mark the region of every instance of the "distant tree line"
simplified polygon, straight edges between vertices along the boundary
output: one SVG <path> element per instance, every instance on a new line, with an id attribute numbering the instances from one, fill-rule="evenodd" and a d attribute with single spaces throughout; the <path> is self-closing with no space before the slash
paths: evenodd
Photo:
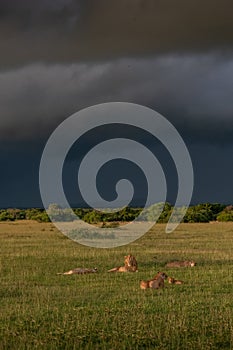
<path id="1" fill-rule="evenodd" d="M 104 225 L 109 222 L 128 222 L 132 221 L 140 215 L 140 220 L 148 221 L 152 221 L 156 213 L 162 204 L 150 206 L 142 213 L 142 208 L 126 207 L 118 212 L 101 213 L 101 211 L 85 208 L 74 208 L 73 211 L 70 209 L 63 209 L 55 204 L 51 204 L 48 210 L 50 217 L 55 221 L 71 221 L 76 219 L 76 215 L 82 220 L 91 224 L 102 223 Z M 233 221 L 233 205 L 225 205 L 217 203 L 205 203 L 192 206 L 189 207 L 183 219 L 183 222 L 188 223 L 206 223 L 212 221 L 217 221 L 222 222 Z M 40 208 L 32 208 L 28 209 L 0 209 L 0 221 L 31 220 L 35 220 L 39 222 L 50 222 L 50 218 L 45 210 Z M 168 203 L 165 203 L 164 207 L 157 221 L 159 223 L 167 223 L 173 209 L 172 205 Z"/>

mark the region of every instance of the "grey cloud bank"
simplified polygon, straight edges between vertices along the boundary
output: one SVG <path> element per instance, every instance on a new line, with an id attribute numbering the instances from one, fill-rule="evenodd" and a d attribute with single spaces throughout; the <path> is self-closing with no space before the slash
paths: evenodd
<path id="1" fill-rule="evenodd" d="M 12 139 L 13 134 L 15 140 L 26 139 L 33 139 L 38 136 L 45 137 L 57 124 L 76 111 L 88 106 L 109 101 L 127 101 L 150 106 L 155 109 L 164 113 L 166 117 L 178 127 L 189 132 L 190 136 L 200 136 L 206 140 L 215 138 L 216 143 L 224 137 L 226 141 L 231 141 L 230 134 L 233 130 L 233 101 L 231 97 L 233 89 L 233 60 L 214 59 L 209 55 L 201 56 L 166 56 L 152 59 L 123 59 L 100 64 L 44 65 L 34 65 L 6 72 L 0 73 L 0 134 L 2 139 Z M 21 128 L 23 124 L 27 128 Z"/>
<path id="2" fill-rule="evenodd" d="M 227 51 L 232 52 L 233 30 L 232 14 L 233 10 L 233 3 L 229 0 L 189 0 L 169 1 L 156 0 L 101 0 L 95 1 L 91 0 L 61 1 L 5 1 L 0 2 L 1 29 L 0 33 L 1 51 L 1 69 L 13 65 L 22 65 L 34 62 L 66 62 L 104 60 L 117 57 L 138 56 L 144 56 L 164 53 L 185 52 Z"/>
<path id="3" fill-rule="evenodd" d="M 0 142 L 1 149 L 0 158 L 1 169 L 0 178 L 0 206 L 35 206 L 41 204 L 38 185 L 38 173 L 40 157 L 47 139 L 57 125 L 74 112 L 94 104 L 115 101 L 132 102 L 148 106 L 158 111 L 171 121 L 181 134 L 190 149 L 195 171 L 195 184 L 193 201 L 213 201 L 232 202 L 231 183 L 233 168 L 232 156 L 233 144 L 233 51 L 233 2 L 229 0 L 178 0 L 56 0 L 20 0 L 1 0 L 0 5 Z"/>

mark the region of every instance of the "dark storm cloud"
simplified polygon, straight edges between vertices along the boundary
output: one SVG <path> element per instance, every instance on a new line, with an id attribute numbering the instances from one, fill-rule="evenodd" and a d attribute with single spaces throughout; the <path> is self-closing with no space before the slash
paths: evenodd
<path id="1" fill-rule="evenodd" d="M 231 141 L 233 128 L 233 102 L 232 98 L 233 84 L 233 61 L 214 58 L 208 54 L 203 56 L 165 56 L 155 59 L 125 59 L 113 61 L 108 63 L 60 65 L 47 66 L 37 64 L 8 72 L 0 73 L 0 133 L 1 139 L 33 139 L 40 136 L 45 137 L 63 120 L 76 111 L 94 104 L 112 101 L 125 101 L 137 103 L 151 107 L 161 113 L 171 121 L 180 131 L 184 131 L 190 137 L 194 137 L 198 142 L 202 140 L 214 142 Z"/>
<path id="2" fill-rule="evenodd" d="M 196 52 L 212 50 L 232 50 L 233 36 L 233 23 L 232 19 L 233 5 L 232 0 L 180 0 L 176 1 L 172 0 L 79 0 L 37 1 L 33 0 L 11 1 L 0 1 L 0 20 L 1 64 L 2 69 L 12 64 L 20 65 L 37 61 L 52 62 L 71 62 L 85 60 L 92 60 L 141 55 L 141 56 L 175 52 Z"/>

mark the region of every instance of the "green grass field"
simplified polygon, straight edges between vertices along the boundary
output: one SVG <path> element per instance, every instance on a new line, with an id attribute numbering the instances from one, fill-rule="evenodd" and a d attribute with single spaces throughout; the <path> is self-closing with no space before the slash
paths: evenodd
<path id="1" fill-rule="evenodd" d="M 131 349 L 233 349 L 233 223 L 199 224 L 182 224 L 172 234 L 165 234 L 163 225 L 155 225 L 153 229 L 139 240 L 127 246 L 111 249 L 98 249 L 82 246 L 70 240 L 57 231 L 51 223 L 22 222 L 0 223 L 1 252 L 0 267 L 1 274 L 0 295 L 1 304 L 0 319 L 0 349 L 106 349 L 110 350 Z M 184 281 L 184 285 L 166 285 L 165 290 L 141 290 L 139 286 L 140 280 L 152 278 L 159 270 Z M 139 273 L 113 274 L 106 273 L 108 269 L 123 264 L 124 256 L 130 253 L 136 256 L 139 266 Z M 98 267 L 98 274 L 62 276 L 56 274 L 77 267 Z M 195 260 L 197 264 L 195 268 L 166 269 L 165 263 L 175 259 Z"/>

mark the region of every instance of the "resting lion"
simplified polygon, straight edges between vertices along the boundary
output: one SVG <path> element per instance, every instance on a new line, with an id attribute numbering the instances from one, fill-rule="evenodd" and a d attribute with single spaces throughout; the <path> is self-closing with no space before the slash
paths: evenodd
<path id="1" fill-rule="evenodd" d="M 172 277 L 168 277 L 168 283 L 171 284 L 175 284 L 179 285 L 185 283 L 183 281 L 179 280 L 176 279 Z"/>
<path id="2" fill-rule="evenodd" d="M 138 266 L 136 258 L 130 254 L 130 255 L 125 256 L 124 265 L 125 266 L 116 267 L 109 270 L 107 271 L 110 272 L 138 272 Z"/>
<path id="3" fill-rule="evenodd" d="M 163 272 L 158 272 L 156 276 L 152 279 L 147 281 L 143 281 L 143 279 L 140 283 L 140 287 L 141 289 L 145 289 L 149 288 L 156 289 L 164 288 L 164 281 L 168 276 Z"/>
<path id="4" fill-rule="evenodd" d="M 98 271 L 97 268 L 75 268 L 75 269 L 67 271 L 67 272 L 62 273 L 58 273 L 56 274 L 65 275 L 80 274 L 96 273 Z"/>
<path id="5" fill-rule="evenodd" d="M 196 266 L 196 262 L 192 261 L 172 261 L 174 262 L 170 262 L 166 264 L 166 267 L 192 267 Z"/>

